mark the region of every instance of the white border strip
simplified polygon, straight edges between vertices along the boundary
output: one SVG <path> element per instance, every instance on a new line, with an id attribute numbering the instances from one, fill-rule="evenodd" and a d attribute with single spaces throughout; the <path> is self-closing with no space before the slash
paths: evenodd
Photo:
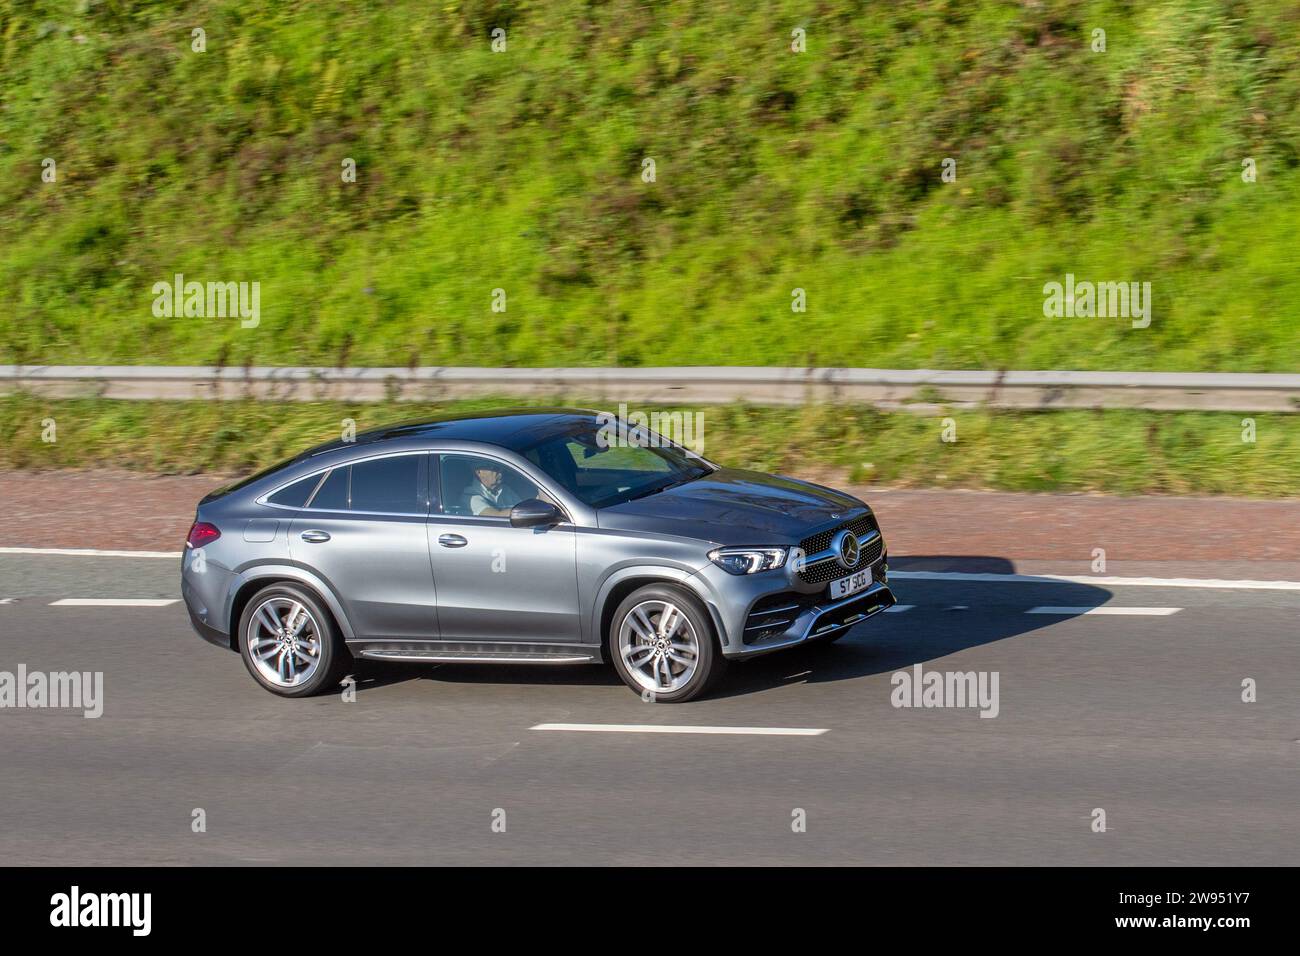
<path id="1" fill-rule="evenodd" d="M 774 736 L 815 736 L 827 733 L 827 729 L 808 728 L 662 725 L 630 724 L 542 723 L 529 728 L 536 731 L 569 731 L 584 732 L 698 734 Z"/>

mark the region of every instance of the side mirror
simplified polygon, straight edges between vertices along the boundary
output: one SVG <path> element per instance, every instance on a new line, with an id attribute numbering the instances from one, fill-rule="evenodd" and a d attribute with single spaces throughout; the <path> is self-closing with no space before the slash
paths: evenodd
<path id="1" fill-rule="evenodd" d="M 510 522 L 513 527 L 531 527 L 557 524 L 564 520 L 564 514 L 554 505 L 536 498 L 532 498 L 520 502 L 511 508 L 510 517 Z"/>

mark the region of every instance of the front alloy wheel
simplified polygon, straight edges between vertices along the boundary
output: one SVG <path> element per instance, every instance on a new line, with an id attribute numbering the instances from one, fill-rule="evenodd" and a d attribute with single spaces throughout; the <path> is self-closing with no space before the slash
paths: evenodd
<path id="1" fill-rule="evenodd" d="M 616 669 L 628 686 L 650 701 L 681 702 L 697 696 L 710 684 L 723 664 L 711 627 L 699 602 L 685 592 L 672 587 L 652 585 L 637 591 L 621 604 L 615 614 L 612 641 Z"/>

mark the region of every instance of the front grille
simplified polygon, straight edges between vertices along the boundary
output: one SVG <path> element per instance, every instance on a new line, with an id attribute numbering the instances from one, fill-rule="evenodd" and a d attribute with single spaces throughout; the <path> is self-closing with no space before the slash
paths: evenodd
<path id="1" fill-rule="evenodd" d="M 849 521 L 844 522 L 828 530 L 819 532 L 804 539 L 800 542 L 800 547 L 808 556 L 827 549 L 835 534 L 846 528 L 851 529 L 860 539 L 865 537 L 871 532 L 879 529 L 873 514 L 867 513 Z"/>
<path id="2" fill-rule="evenodd" d="M 800 546 L 806 556 L 810 556 L 827 549 L 836 533 L 846 528 L 852 530 L 862 543 L 858 563 L 851 568 L 844 568 L 835 557 L 808 565 L 799 571 L 798 575 L 803 582 L 814 584 L 822 584 L 870 566 L 880 559 L 883 552 L 884 542 L 873 514 L 865 514 L 826 531 L 820 532 L 804 539 Z"/>

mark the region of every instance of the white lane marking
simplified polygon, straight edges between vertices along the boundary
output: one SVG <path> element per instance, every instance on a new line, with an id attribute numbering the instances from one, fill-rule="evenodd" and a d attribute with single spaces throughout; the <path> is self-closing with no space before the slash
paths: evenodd
<path id="1" fill-rule="evenodd" d="M 1041 606 L 1028 609 L 1024 613 L 1071 616 L 1082 615 L 1122 615 L 1145 616 L 1167 616 L 1179 612 L 1183 608 L 1171 607 L 1130 607 L 1108 606 L 1071 607 Z"/>
<path id="2" fill-rule="evenodd" d="M 885 613 L 903 613 L 912 609 L 916 606 L 915 605 L 905 604 L 896 604 L 885 610 Z"/>
<path id="3" fill-rule="evenodd" d="M 961 572 L 891 571 L 888 577 L 901 579 L 993 583 L 1067 583 L 1112 586 L 1188 587 L 1208 589 L 1232 589 L 1300 591 L 1300 582 L 1282 581 L 1135 577 L 1043 574 L 1037 575 Z"/>
<path id="4" fill-rule="evenodd" d="M 0 547 L 0 554 L 15 554 L 69 556 L 146 558 L 176 559 L 181 557 L 182 552 L 110 550 L 19 547 Z"/>
<path id="5" fill-rule="evenodd" d="M 548 723 L 534 725 L 530 730 L 559 731 L 646 733 L 748 735 L 767 736 L 814 736 L 828 733 L 827 729 L 806 728 L 758 727 L 619 724 Z"/>
<path id="6" fill-rule="evenodd" d="M 162 607 L 177 603 L 180 599 L 124 599 L 102 598 L 66 598 L 51 602 L 48 606 L 85 607 Z"/>
<path id="7" fill-rule="evenodd" d="M 0 599 L 0 605 L 8 605 L 14 603 L 14 599 L 10 598 Z"/>

